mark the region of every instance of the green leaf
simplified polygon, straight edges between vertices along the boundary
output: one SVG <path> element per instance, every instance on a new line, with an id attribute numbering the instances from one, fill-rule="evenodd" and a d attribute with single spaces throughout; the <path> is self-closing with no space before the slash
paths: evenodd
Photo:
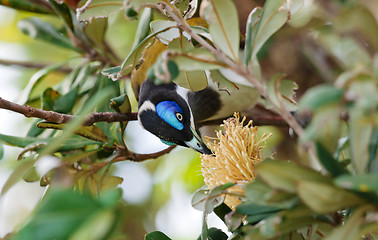
<path id="1" fill-rule="evenodd" d="M 116 111 L 122 113 L 130 113 L 131 111 L 131 106 L 130 101 L 127 95 L 125 94 L 122 95 L 114 98 L 113 97 L 110 101 L 110 107 Z"/>
<path id="2" fill-rule="evenodd" d="M 58 137 L 57 137 L 51 142 L 40 152 L 40 157 L 46 154 L 50 154 L 55 151 L 59 149 L 75 132 L 75 131 L 79 130 L 82 124 L 85 120 L 87 114 L 93 110 L 98 104 L 103 102 L 110 97 L 110 95 L 113 91 L 112 87 L 107 87 L 97 91 L 92 98 L 87 101 L 84 107 L 72 121 L 65 127 L 65 131 Z M 97 136 L 97 135 L 101 136 L 101 134 L 93 133 Z M 102 141 L 100 137 L 99 141 Z"/>
<path id="3" fill-rule="evenodd" d="M 65 94 L 58 97 L 55 101 L 54 105 L 54 109 L 56 112 L 63 113 L 70 113 L 73 108 L 76 101 L 77 95 L 77 88 L 72 88 L 70 91 Z"/>
<path id="4" fill-rule="evenodd" d="M 120 76 L 123 76 L 129 74 L 135 67 L 139 62 L 140 58 L 142 57 L 143 51 L 146 48 L 153 42 L 155 36 L 160 33 L 165 31 L 168 29 L 163 29 L 160 31 L 156 32 L 149 35 L 140 42 L 130 53 L 126 58 L 123 63 L 121 67 L 121 72 Z"/>
<path id="5" fill-rule="evenodd" d="M 101 74 L 102 73 L 105 77 L 106 76 L 110 78 L 114 81 L 119 79 L 121 77 L 121 73 L 122 67 L 120 66 L 115 66 L 117 67 L 113 67 L 102 70 Z"/>
<path id="6" fill-rule="evenodd" d="M 173 57 L 178 65 L 180 69 L 180 71 L 185 71 L 208 70 L 212 70 L 221 68 L 221 64 L 216 59 L 212 53 L 207 50 L 200 48 L 192 48 L 188 49 L 184 49 L 183 54 L 177 53 L 177 55 Z"/>
<path id="7" fill-rule="evenodd" d="M 6 144 L 13 146 L 21 147 L 23 148 L 28 146 L 29 145 L 33 145 L 41 143 L 43 143 L 47 144 L 54 141 L 57 137 L 46 138 L 28 137 L 18 137 L 0 134 L 0 140 L 4 142 Z M 99 145 L 100 143 L 82 138 L 83 137 L 74 137 L 67 139 L 64 144 L 60 145 L 58 149 L 58 151 L 68 151 L 81 148 L 87 145 Z"/>
<path id="8" fill-rule="evenodd" d="M 34 155 L 32 155 L 22 160 L 17 162 L 16 166 L 13 171 L 4 184 L 1 191 L 1 195 L 4 195 L 11 187 L 15 185 L 28 170 L 33 167 L 37 159 L 36 159 Z"/>
<path id="9" fill-rule="evenodd" d="M 35 17 L 24 19 L 19 21 L 18 24 L 19 29 L 24 33 L 34 39 L 41 40 L 54 45 L 72 50 L 79 52 L 81 52 L 81 50 L 73 46 L 70 40 L 61 33 L 54 28 L 50 23 L 44 21 L 39 18 Z"/>
<path id="10" fill-rule="evenodd" d="M 351 190 L 361 192 L 373 192 L 378 193 L 378 175 L 376 174 L 369 173 L 371 174 L 369 174 L 365 173 L 367 174 L 349 175 L 344 175 L 340 176 L 335 179 L 335 184 L 340 187 Z"/>
<path id="11" fill-rule="evenodd" d="M 335 177 L 336 177 L 343 174 L 348 174 L 348 172 L 342 164 L 330 154 L 326 148 L 319 142 L 315 142 L 316 151 L 317 155 L 320 162 L 325 168 L 325 169 Z"/>
<path id="12" fill-rule="evenodd" d="M 54 103 L 56 99 L 60 96 L 60 93 L 52 88 L 47 88 L 43 93 L 41 97 L 42 99 L 42 109 L 45 110 L 54 110 Z"/>
<path id="13" fill-rule="evenodd" d="M 207 87 L 208 83 L 207 81 L 207 77 L 204 71 L 195 71 L 183 72 L 181 70 L 179 76 L 173 81 L 180 86 L 191 90 L 192 91 L 198 91 L 202 90 Z"/>
<path id="14" fill-rule="evenodd" d="M 45 5 L 43 4 L 39 4 L 29 0 L 0 0 L 0 5 L 6 6 L 12 8 L 19 10 L 21 10 L 36 13 L 53 13 L 53 11 Z"/>
<path id="15" fill-rule="evenodd" d="M 37 172 L 35 167 L 33 167 L 29 168 L 23 175 L 22 178 L 27 182 L 35 182 L 40 180 L 40 177 L 38 173 Z"/>
<path id="16" fill-rule="evenodd" d="M 106 50 L 105 41 L 105 35 L 107 30 L 108 18 L 106 17 L 95 17 L 90 19 L 90 20 L 83 28 L 86 35 L 91 41 L 95 46 L 99 47 L 103 50 Z"/>
<path id="17" fill-rule="evenodd" d="M 55 0 L 48 0 L 49 4 L 50 4 L 54 11 L 59 17 L 61 19 L 62 19 L 67 29 L 74 31 L 74 21 L 77 25 L 77 21 L 75 21 L 76 18 L 73 19 L 71 14 L 71 10 L 68 6 L 68 5 L 63 2 L 59 2 L 59 3 Z"/>
<path id="18" fill-rule="evenodd" d="M 335 86 L 329 85 L 319 85 L 321 86 L 316 86 L 307 91 L 305 94 L 301 99 L 299 106 L 299 110 L 306 110 L 304 109 L 316 110 L 325 106 L 332 104 L 339 103 L 342 99 L 344 91 L 341 89 L 336 88 Z"/>
<path id="19" fill-rule="evenodd" d="M 253 10 L 250 15 L 248 22 L 247 27 L 251 27 L 251 30 L 247 29 L 248 34 L 246 37 L 250 46 L 246 47 L 247 52 L 246 53 L 246 63 L 250 63 L 251 59 L 255 58 L 257 54 L 266 41 L 279 29 L 285 24 L 289 17 L 289 12 L 285 5 L 286 1 L 284 0 L 277 0 L 273 1 L 266 1 L 261 13 L 259 20 L 258 17 L 260 10 Z"/>
<path id="20" fill-rule="evenodd" d="M 378 128 L 374 128 L 371 137 L 369 145 L 369 153 L 368 170 L 369 172 L 373 170 L 374 168 L 374 164 L 377 168 L 378 166 L 378 157 L 377 153 L 378 145 Z"/>
<path id="21" fill-rule="evenodd" d="M 216 59 L 210 52 L 204 49 L 200 48 L 194 48 L 193 44 L 188 41 L 184 36 L 179 38 L 175 39 L 168 44 L 168 49 L 176 52 L 169 58 L 174 60 L 178 67 L 180 71 L 178 77 L 173 81 L 177 84 L 192 91 L 199 91 L 207 87 L 208 82 L 207 77 L 204 71 L 205 70 L 215 69 L 220 68 Z"/>
<path id="22" fill-rule="evenodd" d="M 360 235 L 361 227 L 364 223 L 366 221 L 365 217 L 366 211 L 368 207 L 364 206 L 359 208 L 355 211 L 353 213 L 343 224 L 339 225 L 340 226 L 336 228 L 323 240 L 332 240 L 336 239 L 351 240 L 357 240 L 361 239 L 361 233 Z"/>
<path id="23" fill-rule="evenodd" d="M 88 195 L 82 195 L 70 190 L 54 190 L 47 193 L 47 194 L 37 209 L 32 219 L 16 234 L 14 239 L 18 240 L 37 239 L 43 240 L 58 239 L 69 239 L 73 233 L 75 237 L 82 236 L 83 232 L 91 235 L 95 233 L 105 236 L 114 224 L 115 222 L 115 203 L 110 206 L 105 206 L 98 200 Z M 108 220 L 110 222 L 105 222 L 104 220 Z M 90 238 L 94 240 L 99 238 Z M 93 233 L 89 233 L 91 230 Z M 98 239 L 104 239 L 103 237 Z"/>
<path id="24" fill-rule="evenodd" d="M 297 88 L 298 90 L 298 86 L 294 81 L 288 80 L 283 80 L 283 75 L 279 74 L 278 74 L 273 77 L 270 80 L 268 84 L 267 93 L 271 102 L 272 105 L 281 108 L 281 107 L 285 107 L 285 109 L 289 111 L 293 111 L 297 110 L 297 105 L 294 98 L 295 92 L 294 92 Z"/>
<path id="25" fill-rule="evenodd" d="M 252 215 L 246 216 L 245 221 L 246 221 L 250 224 L 254 224 L 260 222 L 260 221 L 268 218 L 275 214 L 277 212 L 266 212 L 268 213 L 263 213 Z"/>
<path id="26" fill-rule="evenodd" d="M 214 227 L 209 229 L 208 228 L 207 238 L 205 239 L 212 240 L 227 240 L 228 238 L 228 237 L 221 229 L 215 228 Z M 201 240 L 201 235 L 200 237 L 196 240 Z"/>
<path id="27" fill-rule="evenodd" d="M 138 11 L 142 8 L 144 4 L 158 4 L 156 3 L 163 1 L 161 0 L 126 0 L 127 6 L 132 7 L 138 10 Z"/>
<path id="28" fill-rule="evenodd" d="M 141 14 L 140 15 L 137 29 L 135 35 L 133 46 L 133 48 L 137 46 L 148 34 L 150 29 L 150 23 L 152 19 L 152 9 L 150 8 L 144 8 Z"/>
<path id="29" fill-rule="evenodd" d="M 246 27 L 246 34 L 245 39 L 246 37 L 245 46 L 245 55 L 246 53 L 245 60 L 245 64 L 248 65 L 251 60 L 253 43 L 252 42 L 253 37 L 255 37 L 257 29 L 257 24 L 259 23 L 261 14 L 263 9 L 259 7 L 255 7 L 250 13 L 247 20 Z"/>
<path id="30" fill-rule="evenodd" d="M 37 98 L 39 99 L 42 93 L 48 88 L 53 86 L 58 83 L 62 81 L 63 79 L 64 78 L 59 75 L 54 75 L 54 77 L 50 78 L 49 75 L 55 74 L 54 72 L 58 69 L 62 67 L 67 64 L 68 61 L 63 61 L 65 62 L 61 62 L 54 64 L 50 65 L 39 70 L 31 77 L 28 83 L 28 84 L 23 91 L 22 96 L 21 96 L 19 101 L 29 103 L 27 102 L 32 101 Z"/>
<path id="31" fill-rule="evenodd" d="M 202 5 L 205 7 L 201 7 L 202 17 L 206 20 L 209 26 L 209 31 L 212 38 L 213 43 L 219 48 L 228 56 L 235 61 L 238 61 L 239 47 L 240 38 L 239 25 L 239 20 L 237 10 L 232 0 L 211 0 Z"/>
<path id="32" fill-rule="evenodd" d="M 138 14 L 138 12 L 137 12 L 132 8 L 127 8 L 125 12 L 126 12 L 125 14 L 129 20 L 133 20 L 137 18 Z"/>
<path id="33" fill-rule="evenodd" d="M 103 149 L 99 148 L 97 149 L 90 150 L 86 151 L 83 151 L 78 153 L 66 155 L 65 156 L 61 158 L 61 161 L 70 165 L 75 163 L 94 154 Z"/>
<path id="34" fill-rule="evenodd" d="M 347 70 L 352 69 L 358 65 L 369 66 L 372 60 L 367 50 L 357 42 L 354 38 L 346 36 L 345 37 L 341 37 L 335 34 L 324 33 L 326 34 L 320 34 L 317 39 L 319 44 L 330 54 L 343 69 Z"/>
<path id="35" fill-rule="evenodd" d="M 203 211 L 207 213 L 211 213 L 214 209 L 216 207 L 223 203 L 223 202 L 225 198 L 224 190 L 221 185 L 216 187 L 209 190 L 205 189 L 200 189 L 195 192 L 192 198 L 192 206 L 197 209 L 201 211 Z"/>
<path id="36" fill-rule="evenodd" d="M 4 146 L 2 142 L 0 142 L 0 159 L 1 161 L 4 157 Z"/>
<path id="37" fill-rule="evenodd" d="M 313 210 L 318 213 L 327 213 L 336 211 L 355 206 L 364 202 L 364 201 L 355 195 L 345 190 L 336 187 L 330 184 L 318 182 L 310 181 L 304 181 L 302 180 L 297 183 L 298 194 L 302 201 Z"/>
<path id="38" fill-rule="evenodd" d="M 239 228 L 245 218 L 245 215 L 237 212 L 236 211 L 232 211 L 225 215 L 225 219 L 224 222 L 225 222 L 227 226 L 229 231 L 233 232 Z"/>
<path id="39" fill-rule="evenodd" d="M 39 119 L 38 119 L 34 121 L 27 134 L 27 137 L 36 137 L 40 135 L 40 134 L 45 130 L 37 127 L 38 122 L 42 121 Z"/>
<path id="40" fill-rule="evenodd" d="M 108 138 L 107 137 L 98 126 L 93 125 L 91 126 L 82 126 L 76 130 L 75 129 L 75 134 L 76 134 L 81 136 L 95 141 L 106 142 Z M 52 129 L 63 130 L 69 126 L 69 124 L 59 123 L 61 124 L 56 123 L 44 122 L 40 122 L 36 125 L 41 128 L 48 128 Z"/>
<path id="41" fill-rule="evenodd" d="M 147 240 L 170 240 L 172 239 L 168 237 L 168 236 L 163 233 L 159 231 L 153 231 L 155 232 L 151 232 L 147 234 L 146 234 L 144 239 Z"/>
<path id="42" fill-rule="evenodd" d="M 101 240 L 105 239 L 113 228 L 117 215 L 112 209 L 103 209 L 93 214 L 93 216 L 89 217 L 86 221 L 80 228 L 80 229 L 75 232 L 70 236 L 69 240 L 81 240 L 86 239 L 97 240 Z"/>
<path id="43" fill-rule="evenodd" d="M 245 185 L 245 187 L 244 187 L 246 199 L 251 202 L 256 202 L 261 199 L 263 199 L 265 200 L 266 198 L 271 196 L 271 192 L 272 190 L 269 186 L 264 183 L 259 179 L 255 179 L 255 180 Z"/>
<path id="44" fill-rule="evenodd" d="M 165 82 L 169 82 L 178 77 L 179 71 L 177 64 L 172 60 L 171 59 L 165 60 L 164 61 L 162 57 L 159 57 L 156 62 L 150 69 L 153 69 L 153 74 L 154 75 L 153 79 L 158 80 L 157 82 L 161 82 L 162 79 Z M 151 77 L 151 72 L 147 75 Z M 148 70 L 151 71 L 152 71 L 152 70 Z"/>
<path id="45" fill-rule="evenodd" d="M 289 211 L 280 213 L 278 216 L 272 216 L 264 220 L 264 224 L 260 225 L 259 227 L 261 235 L 265 237 L 262 239 L 271 239 L 277 235 L 281 235 L 284 240 L 286 233 L 290 233 L 292 231 L 307 227 L 313 224 L 321 222 L 313 216 L 307 210 L 303 209 L 298 210 Z M 289 239 L 293 239 L 292 234 L 288 234 Z"/>
<path id="46" fill-rule="evenodd" d="M 237 206 L 236 209 L 237 212 L 242 213 L 246 215 L 253 215 L 267 213 L 274 213 L 279 211 L 283 209 L 282 208 L 274 206 L 259 205 L 254 203 L 244 203 Z"/>
<path id="47" fill-rule="evenodd" d="M 296 193 L 296 185 L 302 181 L 311 181 L 325 183 L 330 183 L 331 181 L 330 177 L 323 176 L 319 173 L 309 168 L 306 168 L 298 165 L 293 162 L 274 161 L 274 160 L 267 159 L 263 161 L 263 162 L 256 166 L 256 172 L 257 176 L 261 178 L 265 182 L 272 187 L 280 189 L 289 192 Z"/>
<path id="48" fill-rule="evenodd" d="M 180 31 L 177 26 L 177 24 L 175 21 L 165 20 L 155 20 L 150 23 L 150 28 L 152 32 L 153 33 L 162 32 L 156 35 L 156 37 L 162 42 L 167 45 L 169 43 L 173 40 L 182 36 Z M 168 30 L 161 32 L 161 30 L 165 30 L 163 29 L 168 29 Z"/>
<path id="49" fill-rule="evenodd" d="M 99 17 L 102 18 L 107 17 L 112 14 L 116 13 L 122 10 L 123 8 L 123 0 L 92 0 L 84 12 L 80 13 L 78 16 L 79 21 L 86 20 L 88 20 Z M 88 2 L 86 1 L 81 1 L 79 5 L 79 7 L 81 7 Z"/>

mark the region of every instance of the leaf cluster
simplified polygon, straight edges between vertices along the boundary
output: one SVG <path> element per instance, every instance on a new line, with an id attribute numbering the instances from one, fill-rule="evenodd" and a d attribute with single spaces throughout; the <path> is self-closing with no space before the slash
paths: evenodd
<path id="1" fill-rule="evenodd" d="M 378 25 L 372 14 L 364 4 L 352 0 L 328 2 L 320 1 L 307 5 L 301 0 L 266 0 L 264 6 L 255 6 L 244 20 L 247 29 L 240 29 L 241 14 L 237 4 L 230 0 L 187 1 L 147 0 L 37 1 L 12 0 L 0 1 L 1 5 L 32 13 L 33 17 L 20 20 L 17 25 L 23 33 L 36 40 L 51 44 L 70 52 L 72 58 L 40 68 L 30 79 L 24 91 L 25 104 L 41 110 L 47 115 L 49 111 L 75 117 L 69 122 L 34 121 L 26 137 L 17 137 L 0 134 L 0 158 L 3 153 L 3 143 L 23 148 L 14 170 L 2 190 L 3 195 L 22 178 L 29 182 L 39 181 L 41 186 L 49 186 L 49 190 L 31 218 L 12 238 L 23 239 L 114 239 L 125 236 L 119 190 L 114 190 L 124 179 L 112 175 L 112 163 L 128 160 L 140 161 L 158 157 L 170 151 L 148 155 L 139 155 L 129 150 L 124 132 L 130 118 L 115 122 L 109 118 L 104 122 L 97 121 L 89 126 L 85 125 L 89 113 L 117 113 L 134 117 L 139 87 L 147 77 L 157 83 L 172 81 L 193 91 L 200 91 L 209 85 L 208 77 L 220 88 L 236 95 L 246 89 L 250 92 L 243 108 L 253 106 L 259 96 L 264 107 L 282 116 L 298 138 L 293 148 L 303 151 L 287 162 L 278 150 L 276 159 L 267 159 L 256 168 L 257 179 L 245 186 L 245 196 L 239 196 L 243 202 L 233 212 L 222 204 L 228 188 L 236 183 L 231 183 L 211 189 L 198 189 L 193 198 L 193 206 L 203 212 L 201 239 L 377 239 L 378 189 L 378 146 L 378 100 L 377 96 L 378 62 Z M 130 46 L 125 52 L 112 37 L 118 24 L 125 28 L 133 25 L 136 29 L 128 40 Z M 207 215 L 212 211 L 216 212 L 229 228 L 230 238 L 220 230 L 207 227 Z M 38 172 L 36 167 L 44 155 L 59 159 L 57 166 L 44 173 Z M 162 232 L 150 232 L 144 239 L 171 239 Z M 291 36 L 289 48 L 281 48 L 285 36 Z M 297 99 L 293 92 L 299 88 L 301 97 Z M 283 60 L 276 56 L 284 54 Z"/>

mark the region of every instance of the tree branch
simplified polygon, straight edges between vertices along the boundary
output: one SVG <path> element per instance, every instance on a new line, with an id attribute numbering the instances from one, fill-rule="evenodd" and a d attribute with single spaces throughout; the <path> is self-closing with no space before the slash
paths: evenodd
<path id="1" fill-rule="evenodd" d="M 124 152 L 124 156 L 120 156 L 114 159 L 113 162 L 116 162 L 125 160 L 129 160 L 137 162 L 140 162 L 151 159 L 155 159 L 163 155 L 167 154 L 173 150 L 177 145 L 173 145 L 161 151 L 153 153 L 147 154 L 140 154 L 127 150 L 125 154 Z"/>
<path id="2" fill-rule="evenodd" d="M 27 105 L 20 105 L 6 100 L 0 97 L 0 108 L 5 109 L 22 114 L 26 117 L 30 118 L 31 117 L 43 119 L 49 122 L 60 123 L 66 123 L 76 117 L 73 115 L 59 113 L 52 111 L 47 111 L 34 108 Z M 105 112 L 99 112 L 97 113 L 92 113 L 87 115 L 83 125 L 88 126 L 93 124 L 96 122 L 117 122 L 130 121 L 137 120 L 137 113 L 127 113 Z"/>
<path id="3" fill-rule="evenodd" d="M 158 152 L 147 154 L 139 154 L 131 151 L 126 148 L 120 148 L 116 151 L 118 151 L 118 156 L 112 160 L 104 162 L 91 164 L 95 169 L 99 169 L 110 164 L 114 163 L 128 160 L 136 162 L 140 162 L 151 159 L 155 159 L 166 154 L 167 154 L 173 150 L 177 145 L 172 145 L 165 149 Z"/>
<path id="4" fill-rule="evenodd" d="M 40 69 L 48 66 L 50 64 L 38 63 L 23 61 L 16 61 L 12 60 L 0 59 L 0 64 L 2 65 L 11 66 L 11 65 L 23 67 L 27 68 L 31 68 Z M 64 67 L 62 67 L 57 69 L 54 71 L 59 71 L 65 73 L 70 73 L 72 70 L 72 68 Z"/>

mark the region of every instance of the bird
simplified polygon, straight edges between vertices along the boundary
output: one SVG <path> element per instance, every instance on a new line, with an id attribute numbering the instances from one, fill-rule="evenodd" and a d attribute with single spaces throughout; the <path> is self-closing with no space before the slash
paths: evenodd
<path id="1" fill-rule="evenodd" d="M 242 110 L 253 105 L 257 102 L 258 95 L 254 87 L 232 83 L 226 80 L 220 81 L 214 82 L 209 76 L 208 81 L 208 86 L 202 90 L 193 92 L 188 89 L 184 88 L 173 82 L 159 84 L 149 79 L 145 80 L 140 87 L 138 105 L 138 120 L 144 129 L 155 135 L 164 143 L 168 145 L 178 145 L 191 148 L 203 154 L 212 154 L 211 150 L 208 148 L 202 139 L 198 126 L 202 122 L 231 116 L 233 112 Z M 213 73 L 215 75 L 220 73 Z"/>

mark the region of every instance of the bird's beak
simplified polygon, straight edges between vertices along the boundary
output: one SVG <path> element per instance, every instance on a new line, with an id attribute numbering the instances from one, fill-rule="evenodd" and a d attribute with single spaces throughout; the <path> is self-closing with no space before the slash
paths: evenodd
<path id="1" fill-rule="evenodd" d="M 199 152 L 205 154 L 212 154 L 211 150 L 205 145 L 198 134 L 195 130 L 195 129 L 191 127 L 191 130 L 193 134 L 193 138 L 189 141 L 185 142 L 186 145 L 191 148 L 194 149 Z"/>

